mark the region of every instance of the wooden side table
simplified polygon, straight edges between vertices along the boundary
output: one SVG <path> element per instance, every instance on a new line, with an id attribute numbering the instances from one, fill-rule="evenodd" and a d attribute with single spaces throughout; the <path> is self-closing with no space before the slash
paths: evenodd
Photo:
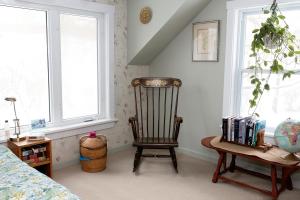
<path id="1" fill-rule="evenodd" d="M 212 181 L 213 183 L 217 183 L 219 179 L 223 180 L 223 181 L 250 188 L 271 196 L 274 200 L 278 198 L 279 194 L 285 190 L 285 189 L 292 190 L 293 186 L 291 176 L 294 172 L 300 169 L 300 164 L 294 165 L 286 165 L 266 160 L 259 157 L 247 155 L 243 154 L 214 147 L 210 142 L 216 137 L 209 137 L 202 139 L 201 144 L 206 147 L 217 151 L 219 155 L 218 163 L 213 176 Z M 252 185 L 223 176 L 227 172 L 234 172 L 235 170 L 252 175 L 259 177 L 264 179 L 271 180 L 272 184 L 272 190 L 270 191 L 263 189 L 257 187 Z M 236 157 L 241 157 L 246 158 L 250 160 L 256 161 L 270 167 L 271 169 L 271 174 L 270 176 L 257 172 L 246 169 L 236 166 Z M 227 153 L 232 155 L 232 159 L 229 167 L 226 167 L 226 157 Z M 282 169 L 282 175 L 280 179 L 277 175 L 277 169 L 278 167 Z M 277 182 L 281 183 L 281 187 L 279 189 L 277 186 Z M 221 169 L 223 165 L 223 170 Z"/>
<path id="2" fill-rule="evenodd" d="M 27 139 L 19 142 L 9 141 L 7 143 L 8 148 L 18 157 L 22 160 L 23 160 L 23 156 L 22 154 L 24 150 L 29 149 L 41 147 L 46 147 L 45 155 L 46 159 L 42 161 L 34 162 L 27 163 L 27 164 L 48 176 L 51 178 L 52 176 L 52 156 L 51 139 L 47 138 L 43 139 L 45 140 L 35 141 L 28 141 Z"/>

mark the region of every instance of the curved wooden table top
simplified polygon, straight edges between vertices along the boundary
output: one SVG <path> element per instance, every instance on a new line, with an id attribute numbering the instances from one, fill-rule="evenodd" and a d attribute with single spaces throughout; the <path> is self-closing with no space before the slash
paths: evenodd
<path id="1" fill-rule="evenodd" d="M 208 148 L 214 148 L 210 143 L 212 139 L 213 139 L 217 136 L 210 136 L 212 137 L 207 137 L 202 139 L 201 142 L 202 145 Z"/>
<path id="2" fill-rule="evenodd" d="M 216 149 L 214 150 L 224 152 L 236 155 L 247 158 L 253 160 L 254 160 L 265 163 L 270 165 L 274 165 L 283 167 L 287 167 L 296 168 L 300 169 L 300 163 L 296 165 L 286 165 L 275 162 L 272 162 L 261 158 L 256 156 L 254 156 L 238 153 L 236 152 L 223 149 L 212 146 L 210 142 L 217 136 L 212 136 L 204 138 L 201 140 L 201 144 L 206 147 L 212 149 Z"/>

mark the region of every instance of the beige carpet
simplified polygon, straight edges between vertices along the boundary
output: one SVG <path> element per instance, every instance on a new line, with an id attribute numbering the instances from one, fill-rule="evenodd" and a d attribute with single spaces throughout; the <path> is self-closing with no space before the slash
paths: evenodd
<path id="1" fill-rule="evenodd" d="M 258 192 L 251 190 L 220 182 L 214 185 L 211 180 L 215 165 L 202 160 L 190 157 L 182 154 L 178 154 L 179 170 L 179 175 L 174 172 L 170 159 L 166 158 L 143 158 L 138 174 L 132 173 L 132 164 L 135 150 L 131 149 L 110 155 L 106 170 L 100 173 L 93 174 L 82 172 L 79 165 L 69 167 L 54 172 L 54 179 L 71 190 L 75 194 L 79 196 L 82 200 L 213 200 L 237 200 L 241 199 L 246 200 L 268 200 L 272 198 Z M 270 182 L 237 173 L 229 175 L 241 180 L 246 180 L 250 183 L 254 184 L 263 188 L 270 188 Z M 280 195 L 279 199 L 286 200 L 294 200 L 299 199 L 300 194 L 300 190 L 295 189 L 292 191 L 286 191 Z"/>

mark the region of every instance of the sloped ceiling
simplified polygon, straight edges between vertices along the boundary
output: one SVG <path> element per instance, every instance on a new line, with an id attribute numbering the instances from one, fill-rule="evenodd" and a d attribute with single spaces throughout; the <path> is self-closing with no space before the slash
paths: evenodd
<path id="1" fill-rule="evenodd" d="M 175 36 L 207 5 L 210 0 L 128 0 L 128 63 L 132 65 L 148 65 Z M 146 6 L 151 7 L 153 14 L 152 21 L 148 24 L 142 24 L 139 20 L 139 11 Z"/>

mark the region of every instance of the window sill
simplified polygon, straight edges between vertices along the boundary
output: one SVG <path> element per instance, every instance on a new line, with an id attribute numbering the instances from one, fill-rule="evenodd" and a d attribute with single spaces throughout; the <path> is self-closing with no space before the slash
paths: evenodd
<path id="1" fill-rule="evenodd" d="M 271 143 L 269 144 L 275 145 L 275 141 L 274 132 L 265 132 L 265 142 L 267 143 Z"/>
<path id="2" fill-rule="evenodd" d="M 51 139 L 57 139 L 74 136 L 83 134 L 92 131 L 98 131 L 106 129 L 113 128 L 114 127 L 118 120 L 119 119 L 106 119 L 104 120 L 98 120 L 89 122 L 85 122 L 76 124 L 63 126 L 55 127 L 51 127 L 43 129 L 40 129 L 40 132 L 44 133 L 46 137 L 48 137 Z M 2 143 L 6 143 L 7 140 L 0 138 L 0 144 Z M 31 132 L 25 132 L 24 135 L 30 135 Z"/>
<path id="3" fill-rule="evenodd" d="M 274 133 L 272 132 L 265 132 L 265 137 L 270 138 L 274 138 Z"/>

